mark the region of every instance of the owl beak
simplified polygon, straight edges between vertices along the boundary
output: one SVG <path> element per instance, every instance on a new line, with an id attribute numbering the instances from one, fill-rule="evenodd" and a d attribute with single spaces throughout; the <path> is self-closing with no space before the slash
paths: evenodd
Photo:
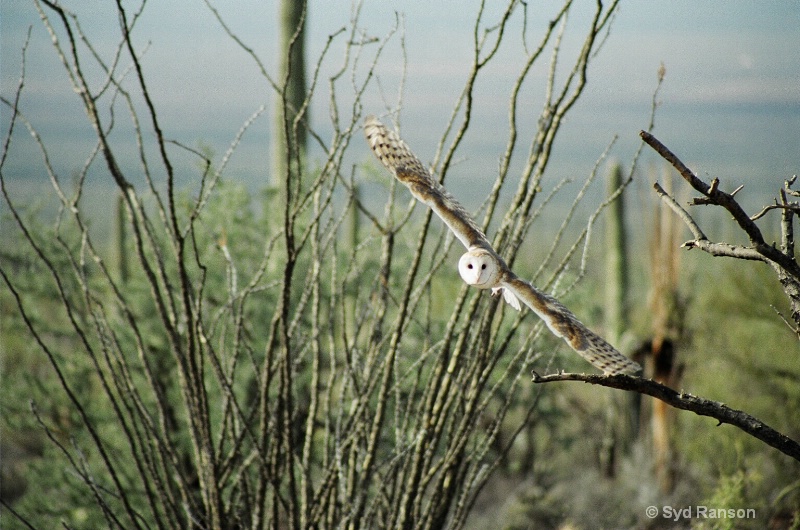
<path id="1" fill-rule="evenodd" d="M 467 266 L 465 273 L 464 279 L 468 284 L 472 285 L 476 285 L 479 283 L 481 274 L 481 268 L 477 264 L 471 263 Z"/>

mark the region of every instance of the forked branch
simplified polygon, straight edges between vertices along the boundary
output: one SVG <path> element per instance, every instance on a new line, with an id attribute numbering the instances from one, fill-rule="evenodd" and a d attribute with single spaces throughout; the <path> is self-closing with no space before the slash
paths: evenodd
<path id="1" fill-rule="evenodd" d="M 675 168 L 680 174 L 694 189 L 703 195 L 691 201 L 690 205 L 716 205 L 724 208 L 747 235 L 750 242 L 749 246 L 735 245 L 723 242 L 713 242 L 709 241 L 692 216 L 661 188 L 658 183 L 654 184 L 655 190 L 667 204 L 686 224 L 695 238 L 684 243 L 683 248 L 698 248 L 714 256 L 721 256 L 765 262 L 773 268 L 791 305 L 791 318 L 794 322 L 793 332 L 800 338 L 800 267 L 794 254 L 794 236 L 793 227 L 794 217 L 800 209 L 800 203 L 788 201 L 789 196 L 796 197 L 796 192 L 790 188 L 796 179 L 793 177 L 785 182 L 785 187 L 780 190 L 780 201 L 764 208 L 757 214 L 749 216 L 734 197 L 743 188 L 740 186 L 730 193 L 720 190 L 720 180 L 715 178 L 708 184 L 694 174 L 680 159 L 650 133 L 641 130 L 640 137 Z M 781 211 L 781 245 L 767 243 L 756 221 L 773 209 Z"/>

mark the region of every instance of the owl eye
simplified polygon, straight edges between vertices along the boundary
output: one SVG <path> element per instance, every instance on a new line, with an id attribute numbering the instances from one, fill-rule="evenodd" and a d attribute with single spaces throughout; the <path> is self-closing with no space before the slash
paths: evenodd
<path id="1" fill-rule="evenodd" d="M 468 270 L 469 269 L 472 269 L 473 267 L 473 266 L 471 263 L 467 265 Z"/>
<path id="2" fill-rule="evenodd" d="M 484 270 L 485 270 L 487 266 L 484 262 L 484 265 L 483 263 L 481 269 Z"/>

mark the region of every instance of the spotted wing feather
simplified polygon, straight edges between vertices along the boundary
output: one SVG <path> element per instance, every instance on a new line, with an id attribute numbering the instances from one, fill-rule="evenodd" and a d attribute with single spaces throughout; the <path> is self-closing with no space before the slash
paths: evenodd
<path id="1" fill-rule="evenodd" d="M 433 179 L 430 172 L 414 154 L 403 140 L 393 131 L 389 130 L 373 116 L 368 116 L 365 121 L 364 130 L 369 144 L 378 159 L 409 189 L 416 199 L 430 207 L 435 214 L 442 219 L 466 248 L 477 247 L 485 248 L 493 252 L 492 248 L 483 232 L 470 215 L 440 184 Z"/>
<path id="2" fill-rule="evenodd" d="M 539 290 L 531 284 L 511 275 L 502 282 L 503 287 L 512 292 L 535 312 L 546 324 L 553 334 L 564 339 L 575 351 L 591 364 L 605 373 L 611 375 L 623 373 L 635 373 L 641 371 L 641 367 L 636 363 L 623 355 L 601 337 L 588 328 L 567 308 L 554 298 Z"/>

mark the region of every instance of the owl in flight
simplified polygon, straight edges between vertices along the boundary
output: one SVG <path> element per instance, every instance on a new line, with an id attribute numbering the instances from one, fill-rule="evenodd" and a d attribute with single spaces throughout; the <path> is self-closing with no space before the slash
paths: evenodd
<path id="1" fill-rule="evenodd" d="M 638 364 L 624 356 L 602 338 L 587 328 L 563 305 L 554 298 L 536 288 L 530 283 L 517 277 L 492 247 L 484 234 L 464 208 L 432 177 L 429 171 L 395 132 L 389 130 L 372 115 L 365 119 L 364 129 L 368 143 L 377 157 L 418 200 L 432 209 L 435 214 L 439 216 L 468 250 L 459 260 L 458 271 L 465 282 L 480 289 L 491 289 L 493 294 L 502 293 L 504 300 L 517 310 L 521 309 L 520 300 L 532 309 L 546 324 L 553 334 L 564 339 L 573 349 L 591 364 L 608 375 L 639 372 L 642 368 Z"/>

